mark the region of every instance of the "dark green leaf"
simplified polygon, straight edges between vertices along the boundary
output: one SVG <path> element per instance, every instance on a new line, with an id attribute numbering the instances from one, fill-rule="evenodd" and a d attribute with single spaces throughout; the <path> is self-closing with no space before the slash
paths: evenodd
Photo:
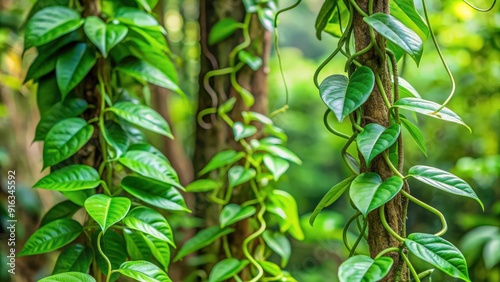
<path id="1" fill-rule="evenodd" d="M 350 188 L 350 195 L 351 199 L 355 205 L 364 216 L 366 216 L 372 211 L 390 201 L 399 192 L 403 185 L 403 180 L 397 176 L 393 176 L 382 182 L 381 177 L 376 173 L 372 172 L 368 172 L 358 175 L 352 182 Z"/>
<path id="2" fill-rule="evenodd" d="M 75 117 L 81 114 L 87 109 L 88 105 L 86 101 L 82 99 L 79 98 L 75 99 L 68 99 L 63 102 L 59 102 L 53 105 L 47 112 L 43 114 L 40 121 L 37 126 L 34 141 L 43 141 L 45 138 L 48 131 L 56 124 L 60 121 L 71 117 Z"/>
<path id="3" fill-rule="evenodd" d="M 220 42 L 232 35 L 235 31 L 242 27 L 242 24 L 238 22 L 231 18 L 224 18 L 215 23 L 212 27 L 209 34 L 208 41 L 209 45 L 212 45 Z"/>
<path id="4" fill-rule="evenodd" d="M 272 9 L 266 8 L 258 8 L 257 11 L 258 17 L 263 27 L 267 30 L 271 32 L 273 31 L 274 25 L 275 13 Z M 267 1 L 268 4 L 272 2 L 273 1 Z"/>
<path id="5" fill-rule="evenodd" d="M 483 259 L 485 263 L 486 269 L 490 270 L 497 265 L 500 261 L 500 252 L 497 251 L 500 250 L 500 236 L 498 235 L 494 237 L 489 241 L 485 244 L 483 251 Z"/>
<path id="6" fill-rule="evenodd" d="M 338 272 L 340 282 L 358 282 L 379 281 L 387 275 L 392 267 L 393 261 L 390 257 L 382 257 L 375 260 L 367 256 L 361 255 L 356 255 L 343 262 L 340 266 Z"/>
<path id="7" fill-rule="evenodd" d="M 226 258 L 216 263 L 210 272 L 208 282 L 221 282 L 226 281 L 243 270 L 248 263 L 248 260 L 242 260 L 240 261 L 234 258 Z"/>
<path id="8" fill-rule="evenodd" d="M 110 230 L 101 236 L 101 248 L 104 253 L 108 258 L 111 263 L 112 270 L 118 269 L 121 264 L 127 259 L 127 254 L 125 246 L 125 241 L 122 235 L 117 233 L 112 230 Z M 99 252 L 95 252 L 95 256 L 99 267 L 102 272 L 106 275 L 108 274 L 108 265 L 105 259 Z M 97 241 L 98 233 L 97 231 L 92 234 L 92 240 L 95 250 L 97 250 Z M 116 273 L 112 273 L 110 281 L 115 281 L 120 275 Z"/>
<path id="9" fill-rule="evenodd" d="M 78 43 L 69 50 L 60 55 L 56 64 L 56 74 L 57 82 L 63 98 L 74 88 L 78 85 L 89 72 L 95 64 L 97 60 L 93 51 L 86 43 Z"/>
<path id="10" fill-rule="evenodd" d="M 68 200 L 59 203 L 51 208 L 44 216 L 41 221 L 40 226 L 42 226 L 57 219 L 66 218 L 71 218 L 81 207 Z"/>
<path id="11" fill-rule="evenodd" d="M 169 282 L 171 281 L 167 274 L 151 262 L 145 261 L 127 261 L 122 264 L 119 269 L 118 272 L 127 277 L 134 279 L 138 281 L 151 282 Z"/>
<path id="12" fill-rule="evenodd" d="M 337 5 L 337 0 L 325 0 L 320 10 L 316 19 L 315 25 L 316 33 L 316 37 L 320 40 L 322 39 L 321 36 L 323 30 L 324 30 L 333 14 L 335 9 Z"/>
<path id="13" fill-rule="evenodd" d="M 252 179 L 256 176 L 256 172 L 255 169 L 251 168 L 246 169 L 242 166 L 234 166 L 229 169 L 228 172 L 229 187 L 232 188 L 247 182 Z"/>
<path id="14" fill-rule="evenodd" d="M 37 188 L 61 191 L 75 191 L 96 188 L 101 182 L 100 177 L 97 171 L 92 167 L 84 165 L 70 165 L 53 172 L 39 180 L 36 184 L 33 185 L 33 188 Z"/>
<path id="15" fill-rule="evenodd" d="M 400 132 L 400 124 L 394 124 L 386 128 L 376 123 L 370 123 L 365 126 L 363 131 L 356 138 L 358 149 L 363 156 L 368 166 L 374 158 L 386 150 L 396 142 L 399 136 Z"/>
<path id="16" fill-rule="evenodd" d="M 273 232 L 266 230 L 263 234 L 263 238 L 267 246 L 282 258 L 281 263 L 281 267 L 285 267 L 287 264 L 291 254 L 291 246 L 289 240 L 282 234 L 278 232 Z"/>
<path id="17" fill-rule="evenodd" d="M 85 201 L 84 206 L 88 213 L 101 227 L 104 234 L 108 228 L 118 222 L 125 217 L 129 210 L 131 205 L 131 201 L 127 198 L 123 197 L 110 197 L 104 194 L 98 194 L 90 197 Z"/>
<path id="18" fill-rule="evenodd" d="M 59 256 L 56 263 L 52 274 L 56 274 L 66 272 L 81 272 L 86 273 L 89 269 L 93 259 L 93 253 L 92 249 L 83 245 L 79 244 L 75 244 L 68 247 L 63 250 Z"/>
<path id="19" fill-rule="evenodd" d="M 400 117 L 401 123 L 403 126 L 410 134 L 417 145 L 418 146 L 425 156 L 427 156 L 427 153 L 423 136 L 419 128 L 408 120 L 404 118 Z"/>
<path id="20" fill-rule="evenodd" d="M 242 207 L 237 204 L 227 204 L 221 211 L 219 216 L 219 220 L 221 228 L 231 225 L 235 223 L 251 216 L 255 214 L 256 210 L 254 206 L 248 206 Z"/>
<path id="21" fill-rule="evenodd" d="M 148 245 L 140 232 L 133 231 L 126 228 L 124 228 L 123 233 L 126 242 L 126 246 L 127 252 L 131 260 L 149 260 L 151 256 L 151 252 Z"/>
<path id="22" fill-rule="evenodd" d="M 125 153 L 129 145 L 129 139 L 127 138 L 127 134 L 120 124 L 110 120 L 107 120 L 104 125 L 103 136 L 105 140 L 108 144 L 114 148 L 114 152 L 113 157 L 119 157 Z"/>
<path id="23" fill-rule="evenodd" d="M 38 86 L 36 96 L 37 100 L 37 104 L 40 114 L 40 115 L 43 120 L 51 108 L 61 101 L 62 96 L 57 85 L 57 81 L 56 80 L 55 75 L 49 75 L 42 78 L 38 81 Z M 39 140 L 39 141 L 43 140 L 45 136 Z"/>
<path id="24" fill-rule="evenodd" d="M 212 158 L 208 163 L 198 174 L 201 175 L 206 174 L 206 173 L 221 167 L 228 165 L 230 165 L 238 161 L 244 157 L 246 155 L 242 152 L 237 152 L 233 150 L 227 150 L 218 153 L 213 157 Z"/>
<path id="25" fill-rule="evenodd" d="M 147 207 L 141 206 L 135 208 L 131 210 L 127 216 L 123 220 L 123 222 L 128 228 L 141 231 L 154 237 L 167 242 L 171 245 L 175 247 L 172 230 L 169 224 L 165 218 L 161 214 L 154 210 Z"/>
<path id="26" fill-rule="evenodd" d="M 127 34 L 128 30 L 126 26 L 118 24 L 113 24 L 112 22 L 108 24 L 104 23 L 101 19 L 95 16 L 90 16 L 86 18 L 84 26 L 84 30 L 87 36 L 92 43 L 98 48 L 105 58 L 106 58 L 110 50 L 124 39 Z"/>
<path id="27" fill-rule="evenodd" d="M 72 202 L 80 206 L 81 207 L 83 207 L 85 200 L 96 193 L 95 189 L 86 189 L 86 190 L 66 191 L 58 191 L 62 194 Z"/>
<path id="28" fill-rule="evenodd" d="M 61 273 L 54 275 L 38 280 L 38 282 L 63 282 L 61 281 L 68 282 L 96 282 L 96 281 L 93 277 L 88 274 L 83 273 L 79 272 L 68 272 L 64 273 Z"/>
<path id="29" fill-rule="evenodd" d="M 234 229 L 230 228 L 224 228 L 222 229 L 217 226 L 213 226 L 206 229 L 202 230 L 197 233 L 190 239 L 184 244 L 176 256 L 174 260 L 177 261 L 189 254 L 213 243 L 217 239 L 234 231 Z"/>
<path id="30" fill-rule="evenodd" d="M 54 6 L 68 6 L 69 4 L 69 0 L 43 0 L 41 1 L 36 1 L 30 11 L 28 15 L 27 19 L 29 19 L 35 14 L 39 11 L 47 7 Z"/>
<path id="31" fill-rule="evenodd" d="M 257 71 L 262 65 L 263 62 L 261 58 L 257 56 L 255 56 L 244 50 L 240 50 L 242 51 L 238 52 L 238 58 L 242 61 L 246 63 L 253 71 Z"/>
<path id="32" fill-rule="evenodd" d="M 58 57 L 61 55 L 57 54 L 52 54 L 40 53 L 31 64 L 26 75 L 25 82 L 32 80 L 36 81 L 55 70 Z"/>
<path id="33" fill-rule="evenodd" d="M 313 226 L 315 219 L 324 208 L 332 204 L 339 198 L 343 195 L 343 194 L 349 187 L 352 181 L 355 177 L 354 175 L 353 175 L 334 186 L 330 189 L 320 201 L 313 211 L 309 220 L 310 225 Z"/>

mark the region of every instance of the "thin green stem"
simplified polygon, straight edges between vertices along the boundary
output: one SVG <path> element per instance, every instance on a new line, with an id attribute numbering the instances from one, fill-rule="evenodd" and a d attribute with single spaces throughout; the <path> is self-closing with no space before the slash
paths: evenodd
<path id="1" fill-rule="evenodd" d="M 349 256 L 349 257 L 353 256 L 358 245 L 364 236 L 364 234 L 366 230 L 368 225 L 367 218 L 364 218 L 363 227 L 361 231 L 360 229 L 360 233 L 351 249 Z"/>
<path id="2" fill-rule="evenodd" d="M 230 249 L 227 236 L 223 236 L 222 239 L 223 244 L 223 248 L 225 252 L 227 258 L 232 258 L 231 250 Z"/>
<path id="3" fill-rule="evenodd" d="M 447 223 L 445 218 L 443 214 L 438 210 L 414 197 L 405 191 L 401 189 L 401 194 L 405 197 L 407 198 L 414 203 L 427 210 L 439 217 L 440 220 L 442 225 L 442 229 L 433 235 L 437 236 L 441 236 L 445 234 L 447 230 Z"/>
<path id="4" fill-rule="evenodd" d="M 344 70 L 345 71 L 347 72 L 353 60 L 358 57 L 368 52 L 374 45 L 374 41 L 372 40 L 366 47 L 359 51 L 354 54 L 348 58 L 345 65 Z"/>
<path id="5" fill-rule="evenodd" d="M 348 250 L 350 253 L 352 249 L 349 243 L 347 236 L 347 232 L 351 224 L 357 217 L 361 215 L 362 214 L 358 211 L 356 211 L 356 213 L 352 216 L 349 219 L 346 223 L 343 230 L 343 241 L 345 246 Z"/>
<path id="6" fill-rule="evenodd" d="M 404 238 L 403 238 L 392 229 L 387 222 L 385 215 L 385 204 L 379 208 L 379 213 L 382 224 L 384 227 L 391 235 L 392 236 L 399 241 L 402 242 L 404 241 Z"/>
<path id="7" fill-rule="evenodd" d="M 384 102 L 387 108 L 389 109 L 391 108 L 391 104 L 390 104 L 389 100 L 382 83 L 380 76 L 376 71 L 375 74 L 375 78 L 377 86 L 378 87 Z"/>
<path id="8" fill-rule="evenodd" d="M 383 256 L 388 253 L 393 252 L 400 252 L 401 250 L 400 248 L 396 247 L 389 247 L 391 248 L 387 248 L 383 250 L 379 253 L 376 255 L 375 259 L 377 259 Z"/>
<path id="9" fill-rule="evenodd" d="M 358 132 L 362 132 L 364 130 L 363 127 L 362 127 L 358 124 L 354 118 L 353 114 L 350 114 L 349 117 L 350 120 L 352 125 L 355 129 Z"/>
<path id="10" fill-rule="evenodd" d="M 471 3 L 466 0 L 463 0 L 463 2 L 475 10 L 481 12 L 487 12 L 493 9 L 495 5 L 497 0 L 494 0 L 489 8 L 480 8 Z"/>
<path id="11" fill-rule="evenodd" d="M 324 122 L 324 124 L 328 131 L 329 131 L 333 134 L 342 138 L 346 139 L 350 139 L 350 136 L 347 135 L 343 133 L 338 131 L 334 128 L 329 125 L 328 120 L 328 116 L 331 111 L 330 109 L 327 109 L 325 112 L 323 120 Z"/>
<path id="12" fill-rule="evenodd" d="M 390 159 L 388 154 L 386 153 L 388 152 L 385 152 L 382 154 L 385 161 L 391 170 L 394 174 L 402 179 L 406 179 L 405 178 L 398 170 L 393 164 Z"/>
<path id="13" fill-rule="evenodd" d="M 409 268 L 412 275 L 415 279 L 416 282 L 420 282 L 420 279 L 415 269 L 411 263 L 408 258 L 404 253 L 405 252 L 400 252 L 401 256 L 406 263 L 408 267 Z"/>
<path id="14" fill-rule="evenodd" d="M 362 17 L 366 17 L 368 16 L 357 4 L 355 0 L 349 0 L 351 4 Z"/>
<path id="15" fill-rule="evenodd" d="M 99 253 L 100 253 L 105 260 L 107 264 L 108 268 L 107 276 L 106 278 L 106 282 L 110 282 L 109 281 L 111 277 L 112 267 L 111 263 L 108 258 L 102 250 L 101 245 L 101 238 L 103 234 L 102 230 L 98 235 L 97 240 L 97 245 Z"/>
<path id="16" fill-rule="evenodd" d="M 356 139 L 357 135 L 357 133 L 356 133 L 352 135 L 343 147 L 341 152 L 344 162 L 348 167 L 351 172 L 355 175 L 358 175 L 359 173 L 351 164 L 348 160 L 347 157 L 347 150 L 351 143 Z"/>

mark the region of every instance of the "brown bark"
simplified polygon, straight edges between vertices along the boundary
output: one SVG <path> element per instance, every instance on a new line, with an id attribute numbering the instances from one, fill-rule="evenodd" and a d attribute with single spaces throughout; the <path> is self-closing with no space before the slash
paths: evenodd
<path id="1" fill-rule="evenodd" d="M 368 214 L 368 229 L 369 231 L 368 240 L 371 257 L 374 257 L 381 251 L 389 247 L 395 247 L 399 246 L 399 242 L 386 231 L 381 222 L 378 209 Z M 387 113 L 387 108 L 382 98 L 382 96 L 377 86 L 375 86 L 371 96 L 363 106 L 364 115 L 363 126 L 371 122 L 375 122 L 387 127 L 389 124 Z M 358 58 L 361 63 L 371 68 L 374 72 L 380 76 L 384 90 L 390 101 L 392 90 L 392 85 L 386 57 L 379 57 L 373 47 L 370 51 Z M 402 196 L 399 194 L 385 205 L 385 216 L 390 227 L 400 235 L 403 230 L 403 213 Z M 363 49 L 370 43 L 371 39 L 368 26 L 363 20 L 362 16 L 355 12 L 353 25 L 356 51 Z M 401 267 L 401 276 L 403 281 L 409 281 L 407 268 L 399 254 L 393 252 L 388 255 L 395 261 L 390 272 L 382 281 L 397 281 L 398 273 L 398 268 Z M 382 156 L 377 156 L 365 171 L 377 172 L 384 180 L 393 175 Z M 374 0 L 373 12 L 389 13 L 389 0 Z M 385 39 L 376 33 L 376 41 L 381 51 L 385 50 Z M 356 0 L 357 3 L 363 11 L 368 12 L 368 0 Z"/>

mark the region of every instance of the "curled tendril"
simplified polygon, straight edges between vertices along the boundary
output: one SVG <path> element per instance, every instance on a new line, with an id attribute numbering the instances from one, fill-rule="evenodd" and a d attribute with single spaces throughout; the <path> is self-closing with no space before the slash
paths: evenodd
<path id="1" fill-rule="evenodd" d="M 481 12 L 488 12 L 492 10 L 496 4 L 496 1 L 498 0 L 494 0 L 489 8 L 480 8 L 478 7 L 466 0 L 463 0 L 463 2 L 475 10 Z"/>
<path id="2" fill-rule="evenodd" d="M 323 122 L 324 120 L 324 124 L 328 131 L 335 135 L 345 139 L 349 139 L 351 137 L 339 131 L 338 131 L 334 128 L 328 123 L 328 116 L 332 111 L 329 109 L 328 108 L 325 112 Z"/>

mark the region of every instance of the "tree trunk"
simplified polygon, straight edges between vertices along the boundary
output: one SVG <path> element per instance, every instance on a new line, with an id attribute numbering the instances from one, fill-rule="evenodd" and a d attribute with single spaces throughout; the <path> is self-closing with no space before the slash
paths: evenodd
<path id="1" fill-rule="evenodd" d="M 368 229 L 369 231 L 368 240 L 371 257 L 375 257 L 381 251 L 389 247 L 398 247 L 400 243 L 386 231 L 381 222 L 378 209 L 368 214 Z M 372 122 L 375 122 L 385 127 L 389 126 L 389 122 L 387 114 L 387 108 L 384 102 L 381 94 L 377 86 L 375 86 L 371 96 L 363 106 L 364 115 L 362 126 Z M 380 58 L 372 47 L 370 51 L 358 58 L 361 63 L 369 67 L 380 76 L 385 92 L 391 101 L 392 85 L 386 57 Z M 404 222 L 402 196 L 399 194 L 385 205 L 385 216 L 390 227 L 399 234 L 402 234 Z M 355 12 L 353 25 L 356 51 L 363 49 L 370 43 L 371 39 L 368 25 L 363 21 L 363 17 L 359 13 Z M 393 252 L 388 255 L 395 261 L 390 272 L 382 281 L 398 281 L 398 270 L 401 269 L 401 276 L 403 281 L 409 281 L 408 272 L 407 268 L 403 260 L 398 253 Z M 384 180 L 393 175 L 382 156 L 377 156 L 372 162 L 366 171 L 377 172 Z M 373 0 L 373 12 L 389 13 L 389 0 Z M 376 43 L 382 51 L 385 50 L 386 43 L 384 38 L 376 33 Z M 368 0 L 356 0 L 357 3 L 363 11 L 368 12 Z M 367 167 L 363 165 L 360 167 Z"/>

